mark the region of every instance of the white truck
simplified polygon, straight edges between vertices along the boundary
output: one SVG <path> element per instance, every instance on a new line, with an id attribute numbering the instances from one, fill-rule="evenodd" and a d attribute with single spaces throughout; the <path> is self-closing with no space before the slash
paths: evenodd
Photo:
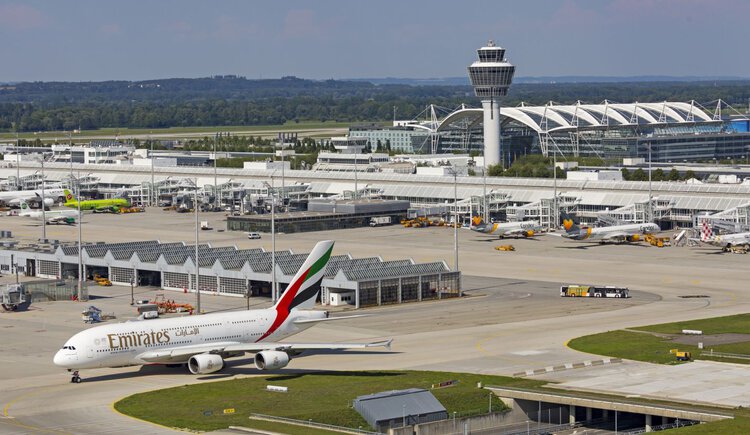
<path id="1" fill-rule="evenodd" d="M 370 221 L 369 226 L 374 227 L 385 225 L 389 225 L 393 222 L 390 216 L 375 216 L 370 219 Z"/>

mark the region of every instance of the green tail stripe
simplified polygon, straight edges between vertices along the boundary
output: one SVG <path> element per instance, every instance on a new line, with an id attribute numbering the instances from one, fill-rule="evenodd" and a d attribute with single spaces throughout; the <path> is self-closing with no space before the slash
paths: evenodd
<path id="1" fill-rule="evenodd" d="M 305 281 L 307 281 L 325 267 L 330 257 L 332 252 L 333 246 L 331 246 L 327 252 L 322 256 L 311 266 L 307 275 Z"/>

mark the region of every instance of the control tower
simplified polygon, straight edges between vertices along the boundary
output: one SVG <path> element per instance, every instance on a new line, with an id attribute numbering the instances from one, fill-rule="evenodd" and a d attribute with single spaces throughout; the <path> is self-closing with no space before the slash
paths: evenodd
<path id="1" fill-rule="evenodd" d="M 470 80 L 476 95 L 482 99 L 484 135 L 484 156 L 485 166 L 500 164 L 500 133 L 499 98 L 505 96 L 512 81 L 515 69 L 504 57 L 505 49 L 496 46 L 491 39 L 487 45 L 477 50 L 479 60 L 471 64 L 468 68 Z"/>

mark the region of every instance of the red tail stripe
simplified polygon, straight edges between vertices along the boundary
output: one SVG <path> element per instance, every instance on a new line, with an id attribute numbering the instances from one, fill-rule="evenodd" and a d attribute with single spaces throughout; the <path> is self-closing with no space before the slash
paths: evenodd
<path id="1" fill-rule="evenodd" d="M 305 281 L 310 270 L 308 268 L 292 286 L 286 290 L 276 307 L 277 314 L 271 327 L 255 342 L 260 342 L 274 332 L 285 322 L 288 317 L 290 312 L 289 307 L 301 286 Z"/>

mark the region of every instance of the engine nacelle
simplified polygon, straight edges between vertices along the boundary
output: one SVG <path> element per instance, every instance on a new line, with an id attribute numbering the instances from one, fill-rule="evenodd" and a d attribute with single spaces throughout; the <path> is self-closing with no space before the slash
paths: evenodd
<path id="1" fill-rule="evenodd" d="M 632 235 L 627 237 L 627 240 L 630 242 L 636 242 L 640 240 L 641 238 L 642 237 L 638 234 L 634 234 Z"/>
<path id="2" fill-rule="evenodd" d="M 271 370 L 283 368 L 288 365 L 290 358 L 286 352 L 276 351 L 263 351 L 256 354 L 254 358 L 255 365 L 258 370 Z"/>
<path id="3" fill-rule="evenodd" d="M 535 235 L 533 234 L 535 234 L 533 230 L 529 230 L 525 232 L 525 237 L 531 237 Z"/>
<path id="4" fill-rule="evenodd" d="M 213 373 L 222 369 L 224 365 L 224 361 L 220 355 L 212 354 L 199 354 L 191 357 L 188 362 L 189 371 L 194 374 L 206 374 Z"/>

